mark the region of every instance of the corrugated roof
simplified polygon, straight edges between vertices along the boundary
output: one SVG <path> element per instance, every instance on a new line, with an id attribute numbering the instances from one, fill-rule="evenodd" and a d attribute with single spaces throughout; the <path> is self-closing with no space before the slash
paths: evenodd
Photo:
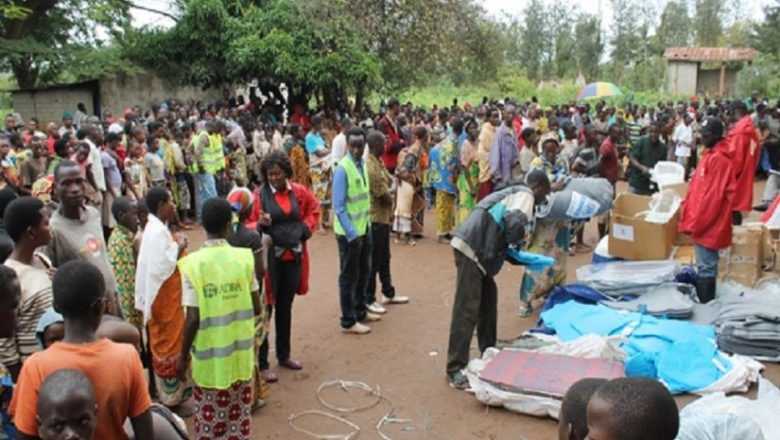
<path id="1" fill-rule="evenodd" d="M 758 54 L 757 50 L 750 48 L 718 48 L 696 47 L 672 47 L 665 50 L 664 56 L 667 60 L 682 61 L 707 62 L 732 61 L 752 61 Z"/>

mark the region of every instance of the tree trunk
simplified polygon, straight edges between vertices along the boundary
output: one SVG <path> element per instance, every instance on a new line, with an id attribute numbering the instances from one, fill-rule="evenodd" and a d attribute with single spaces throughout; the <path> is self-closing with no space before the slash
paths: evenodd
<path id="1" fill-rule="evenodd" d="M 360 118 L 365 104 L 366 90 L 365 83 L 361 81 L 362 82 L 358 83 L 355 97 L 355 102 L 353 112 L 353 117 L 356 119 Z"/>
<path id="2" fill-rule="evenodd" d="M 21 89 L 31 89 L 36 86 L 38 77 L 38 70 L 32 66 L 32 61 L 28 56 L 20 60 L 11 61 L 11 67 L 18 86 Z"/>

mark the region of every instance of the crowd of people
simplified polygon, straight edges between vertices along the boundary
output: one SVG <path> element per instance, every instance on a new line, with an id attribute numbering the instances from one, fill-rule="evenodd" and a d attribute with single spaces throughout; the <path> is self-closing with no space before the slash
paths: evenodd
<path id="1" fill-rule="evenodd" d="M 231 98 L 209 105 L 168 100 L 147 110 L 127 108 L 120 117 L 88 115 L 85 105 L 42 128 L 37 120 L 9 113 L 0 137 L 0 259 L 2 334 L 0 353 L 8 411 L 3 413 L 5 431 L 20 438 L 56 438 L 55 430 L 95 431 L 95 438 L 126 438 L 126 429 L 142 439 L 182 433 L 181 422 L 166 407 L 184 416 L 193 415 L 194 438 L 251 438 L 251 414 L 265 403 L 271 384 L 279 379 L 269 363 L 271 319 L 278 367 L 297 370 L 304 366 L 292 357 L 291 336 L 293 299 L 308 292 L 312 260 L 306 245 L 313 234 L 334 232 L 339 252 L 340 327 L 344 333 L 363 335 L 394 306 L 411 300 L 396 293 L 391 274 L 391 245 L 414 246 L 422 238 L 426 209 L 435 211 L 435 240 L 453 247 L 457 272 L 446 376 L 452 386 L 463 389 L 471 339 L 476 326 L 481 351 L 496 344 L 496 275 L 502 267 L 508 246 L 519 246 L 556 260 L 548 270 L 525 273 L 520 289 L 521 313 L 531 314 L 533 303 L 565 280 L 567 255 L 591 250 L 584 240 L 584 222 L 535 220 L 536 209 L 573 177 L 602 177 L 614 185 L 626 179 L 631 192 L 648 196 L 657 190 L 649 172 L 661 160 L 675 160 L 686 168 L 693 180 L 680 222 L 695 242 L 701 274 L 700 298 L 712 298 L 717 267 L 717 250 L 730 244 L 731 224 L 752 208 L 752 184 L 757 168 L 770 174 L 763 200 L 770 203 L 780 190 L 780 112 L 755 95 L 747 101 L 691 101 L 615 108 L 604 102 L 543 107 L 535 101 L 493 100 L 424 109 L 389 98 L 375 114 L 367 107 L 358 114 L 295 105 L 287 116 L 281 106 Z M 208 237 L 200 249 L 190 249 L 187 232 L 198 223 Z M 598 219 L 600 235 L 607 234 L 608 215 Z"/>

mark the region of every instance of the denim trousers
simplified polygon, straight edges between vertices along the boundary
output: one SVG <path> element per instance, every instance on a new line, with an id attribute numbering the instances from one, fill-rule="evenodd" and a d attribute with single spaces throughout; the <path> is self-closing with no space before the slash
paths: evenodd
<path id="1" fill-rule="evenodd" d="M 717 250 L 712 250 L 697 244 L 694 247 L 696 261 L 698 276 L 704 278 L 717 278 L 718 273 L 719 251 Z"/>
<path id="2" fill-rule="evenodd" d="M 206 173 L 198 173 L 193 177 L 195 178 L 196 196 L 196 218 L 200 221 L 202 214 L 202 208 L 205 201 L 209 199 L 217 196 L 216 185 L 214 175 Z"/>

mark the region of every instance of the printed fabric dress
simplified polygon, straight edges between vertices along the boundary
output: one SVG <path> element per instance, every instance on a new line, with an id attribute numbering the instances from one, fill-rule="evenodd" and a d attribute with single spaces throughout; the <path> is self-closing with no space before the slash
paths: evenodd
<path id="1" fill-rule="evenodd" d="M 290 139 L 285 147 L 286 150 L 290 159 L 293 172 L 293 175 L 291 180 L 308 188 L 311 188 L 311 180 L 306 152 L 303 147 L 292 139 Z"/>
<path id="2" fill-rule="evenodd" d="M 143 327 L 143 314 L 135 308 L 135 275 L 136 267 L 134 251 L 134 236 L 128 229 L 121 225 L 117 224 L 108 241 L 108 252 L 109 260 L 114 271 L 117 283 L 117 295 L 119 299 L 121 310 L 125 320 L 139 329 Z"/>

